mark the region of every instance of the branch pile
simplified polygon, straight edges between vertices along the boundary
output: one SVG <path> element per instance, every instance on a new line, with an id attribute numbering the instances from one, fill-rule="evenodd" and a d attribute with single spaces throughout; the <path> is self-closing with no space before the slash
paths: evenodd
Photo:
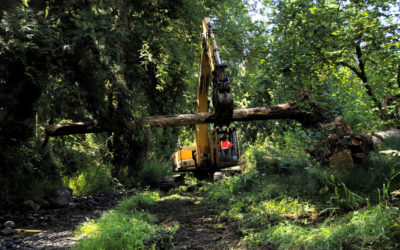
<path id="1" fill-rule="evenodd" d="M 349 168 L 355 163 L 360 163 L 363 158 L 374 148 L 374 144 L 370 135 L 354 134 L 352 130 L 345 121 L 342 116 L 338 116 L 332 124 L 332 127 L 329 132 L 330 132 L 326 140 L 316 144 L 313 149 L 309 150 L 308 153 L 315 159 L 325 165 L 330 165 L 334 169 Z"/>

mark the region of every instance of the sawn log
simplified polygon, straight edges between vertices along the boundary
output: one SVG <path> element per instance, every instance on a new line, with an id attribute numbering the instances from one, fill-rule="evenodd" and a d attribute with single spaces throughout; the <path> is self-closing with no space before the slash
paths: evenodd
<path id="1" fill-rule="evenodd" d="M 290 102 L 288 103 L 271 106 L 234 110 L 232 121 L 239 121 L 267 120 L 276 119 L 286 119 L 295 120 L 301 122 L 304 126 L 309 127 L 316 126 L 325 119 L 321 110 L 323 110 L 314 105 L 310 105 L 309 108 L 301 108 L 296 105 L 296 102 Z M 183 114 L 159 116 L 153 116 L 146 119 L 151 128 L 168 127 L 212 123 L 216 120 L 213 112 L 204 112 L 206 113 Z M 72 134 L 97 133 L 111 131 L 114 129 L 102 127 L 101 124 L 96 124 L 88 122 L 73 122 L 75 123 L 46 125 L 45 128 L 47 136 L 60 136 Z M 127 126 L 132 128 L 135 127 L 135 121 L 130 121 Z"/>

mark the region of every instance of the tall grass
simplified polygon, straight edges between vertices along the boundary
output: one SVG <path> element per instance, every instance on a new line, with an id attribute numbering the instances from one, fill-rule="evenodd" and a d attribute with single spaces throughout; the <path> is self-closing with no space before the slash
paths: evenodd
<path id="1" fill-rule="evenodd" d="M 273 156 L 270 152 L 266 152 L 263 145 L 254 145 L 246 152 L 247 164 L 248 169 L 245 174 L 222 180 L 216 183 L 207 183 L 198 191 L 205 196 L 204 202 L 212 204 L 221 211 L 221 215 L 238 220 L 242 234 L 242 243 L 245 248 L 267 248 L 273 246 L 283 249 L 395 249 L 399 248 L 400 236 L 400 213 L 398 209 L 390 206 L 391 199 L 390 192 L 400 188 L 400 155 L 397 151 L 400 147 L 399 140 L 394 140 L 369 155 L 362 163 L 348 170 L 336 171 L 332 170 L 328 167 L 321 167 L 309 161 L 306 157 L 294 158 L 290 155 L 286 156 L 282 155 Z"/>
<path id="2" fill-rule="evenodd" d="M 156 224 L 156 218 L 143 209 L 145 206 L 154 204 L 159 198 L 158 192 L 144 192 L 125 200 L 115 209 L 106 212 L 97 220 L 90 221 L 80 226 L 76 232 L 76 236 L 80 238 L 75 249 L 162 249 L 171 248 L 171 241 L 178 227 L 176 224 L 169 226 L 163 225 L 161 226 Z"/>

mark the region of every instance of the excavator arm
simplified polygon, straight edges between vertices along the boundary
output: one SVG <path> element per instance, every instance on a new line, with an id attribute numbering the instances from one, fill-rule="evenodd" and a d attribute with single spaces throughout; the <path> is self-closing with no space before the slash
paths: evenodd
<path id="1" fill-rule="evenodd" d="M 219 49 L 215 37 L 214 29 L 212 27 L 210 18 L 207 17 L 203 19 L 202 48 L 201 59 L 199 69 L 199 78 L 197 90 L 196 108 L 196 113 L 207 112 L 209 111 L 209 104 L 208 100 L 210 81 L 212 84 L 212 101 L 215 113 L 215 127 L 226 125 L 228 126 L 231 121 L 233 112 L 233 101 L 229 79 L 226 75 L 225 72 L 226 65 L 222 63 L 219 53 Z M 214 142 L 211 142 L 208 134 L 209 129 L 207 124 L 196 125 L 196 139 L 197 149 L 196 162 L 204 164 L 210 164 L 207 159 L 211 159 L 211 151 L 210 146 Z"/>
<path id="2" fill-rule="evenodd" d="M 210 18 L 207 17 L 203 19 L 203 25 L 202 42 L 203 50 L 201 54 L 201 61 L 199 69 L 199 83 L 197 95 L 197 112 L 208 112 L 208 88 L 210 81 L 209 77 L 212 73 L 212 101 L 216 117 L 215 124 L 217 126 L 229 125 L 231 121 L 233 112 L 233 100 L 230 81 L 225 72 L 226 65 L 222 63 L 219 53 L 219 48 L 216 41 L 214 29 L 212 27 Z"/>
<path id="3" fill-rule="evenodd" d="M 232 119 L 233 109 L 233 100 L 229 78 L 225 73 L 226 65 L 222 63 L 222 61 L 219 55 L 219 50 L 217 42 L 215 38 L 215 33 L 213 27 L 212 27 L 210 18 L 207 17 L 203 19 L 203 28 L 202 39 L 203 51 L 201 55 L 201 62 L 199 75 L 200 79 L 199 83 L 198 90 L 208 90 L 210 71 L 212 75 L 212 101 L 215 113 L 215 125 L 221 127 L 224 125 L 228 126 Z M 208 102 L 203 104 L 208 110 Z M 198 104 L 202 107 L 201 103 Z M 207 95 L 209 93 L 203 93 Z"/>

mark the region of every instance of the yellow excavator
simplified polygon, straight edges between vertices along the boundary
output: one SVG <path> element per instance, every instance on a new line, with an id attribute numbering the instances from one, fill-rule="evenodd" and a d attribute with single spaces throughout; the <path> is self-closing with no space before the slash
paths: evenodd
<path id="1" fill-rule="evenodd" d="M 240 156 L 240 150 L 238 136 L 235 128 L 229 126 L 232 118 L 233 110 L 233 100 L 230 81 L 225 72 L 226 65 L 222 63 L 219 53 L 219 49 L 215 37 L 215 33 L 210 18 L 206 17 L 203 21 L 202 46 L 201 59 L 199 70 L 198 82 L 195 109 L 195 113 L 209 112 L 209 103 L 208 99 L 210 91 L 212 96 L 212 102 L 215 114 L 215 121 L 213 125 L 201 124 L 196 124 L 196 146 L 183 147 L 171 156 L 171 160 L 172 170 L 176 172 L 183 172 L 187 171 L 194 172 L 196 176 L 204 178 L 220 169 L 237 166 L 238 160 Z M 212 85 L 211 91 L 208 90 L 210 85 Z"/>

